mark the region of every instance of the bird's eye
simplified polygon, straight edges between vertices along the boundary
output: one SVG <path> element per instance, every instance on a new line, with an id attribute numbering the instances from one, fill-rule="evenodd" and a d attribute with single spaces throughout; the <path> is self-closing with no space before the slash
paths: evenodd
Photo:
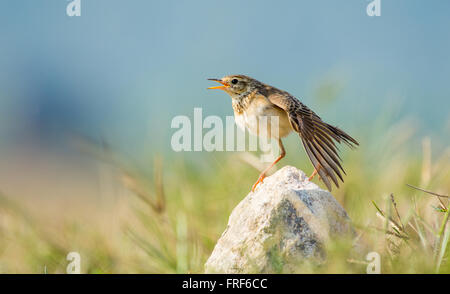
<path id="1" fill-rule="evenodd" d="M 238 82 L 238 80 L 236 79 L 234 79 L 230 82 L 233 84 L 237 84 Z"/>

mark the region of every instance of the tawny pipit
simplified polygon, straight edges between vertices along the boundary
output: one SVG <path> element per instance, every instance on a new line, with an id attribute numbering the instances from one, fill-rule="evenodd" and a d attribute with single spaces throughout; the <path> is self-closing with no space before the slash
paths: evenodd
<path id="1" fill-rule="evenodd" d="M 268 170 L 284 157 L 286 153 L 281 138 L 286 136 L 293 130 L 299 134 L 307 154 L 315 169 L 309 180 L 312 180 L 317 173 L 331 192 L 331 180 L 339 188 L 338 178 L 343 182 L 341 171 L 345 174 L 337 149 L 335 142 L 344 143 L 351 147 L 359 145 L 357 141 L 340 129 L 322 121 L 320 117 L 289 93 L 270 86 L 244 75 L 232 75 L 217 79 L 208 79 L 221 83 L 222 86 L 211 87 L 207 89 L 222 89 L 231 96 L 235 119 L 236 123 L 243 129 L 247 129 L 252 133 L 258 136 L 264 135 L 277 140 L 281 151 L 279 157 L 261 173 L 257 181 L 252 188 L 252 192 L 263 181 Z M 277 132 L 272 131 L 275 126 L 271 126 L 271 116 L 278 116 Z M 265 116 L 265 123 L 267 130 L 259 130 L 261 118 Z"/>

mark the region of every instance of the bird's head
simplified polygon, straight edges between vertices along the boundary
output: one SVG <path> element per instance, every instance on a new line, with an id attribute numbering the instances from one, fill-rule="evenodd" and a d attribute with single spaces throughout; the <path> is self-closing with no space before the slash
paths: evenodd
<path id="1" fill-rule="evenodd" d="M 219 86 L 210 87 L 207 89 L 218 89 L 223 90 L 229 94 L 232 98 L 243 93 L 250 92 L 255 88 L 256 88 L 259 82 L 256 80 L 247 76 L 241 75 L 230 75 L 224 77 L 220 79 L 207 79 L 209 80 L 218 82 L 223 85 Z"/>

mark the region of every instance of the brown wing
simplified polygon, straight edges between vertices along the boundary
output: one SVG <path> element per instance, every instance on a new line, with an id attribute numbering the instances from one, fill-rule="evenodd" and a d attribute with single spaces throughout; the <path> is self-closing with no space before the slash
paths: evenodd
<path id="1" fill-rule="evenodd" d="M 330 178 L 338 188 L 339 187 L 338 178 L 343 182 L 343 178 L 341 172 L 346 174 L 340 162 L 341 160 L 338 154 L 338 149 L 335 142 L 339 143 L 343 142 L 352 147 L 359 145 L 357 141 L 343 131 L 322 121 L 320 117 L 290 94 L 277 90 L 271 92 L 265 93 L 271 102 L 287 112 L 292 128 L 299 133 L 304 147 L 307 154 L 326 186 L 331 192 L 331 187 Z"/>

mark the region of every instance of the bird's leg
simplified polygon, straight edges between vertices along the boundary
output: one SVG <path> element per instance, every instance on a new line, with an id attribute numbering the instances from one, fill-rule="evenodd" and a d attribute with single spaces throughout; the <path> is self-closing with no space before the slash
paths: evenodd
<path id="1" fill-rule="evenodd" d="M 315 168 L 312 174 L 308 179 L 308 181 L 311 181 L 315 176 L 318 172 L 320 170 L 321 166 L 319 164 L 318 168 Z"/>
<path id="2" fill-rule="evenodd" d="M 251 191 L 254 192 L 258 184 L 263 182 L 263 181 L 266 176 L 267 171 L 268 171 L 277 163 L 284 157 L 285 157 L 286 153 L 283 145 L 281 139 L 279 139 L 278 142 L 280 149 L 280 154 L 274 162 L 263 171 L 260 175 L 258 179 L 253 186 Z"/>

